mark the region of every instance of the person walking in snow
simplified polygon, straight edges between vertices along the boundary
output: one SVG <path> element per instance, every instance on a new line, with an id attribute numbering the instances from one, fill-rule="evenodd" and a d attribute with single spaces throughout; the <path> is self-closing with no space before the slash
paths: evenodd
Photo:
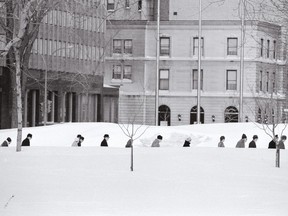
<path id="1" fill-rule="evenodd" d="M 278 148 L 281 149 L 285 149 L 285 145 L 284 142 L 286 141 L 287 137 L 288 136 L 282 135 L 280 140 L 278 144 Z"/>
<path id="2" fill-rule="evenodd" d="M 30 134 L 27 134 L 27 136 L 22 142 L 22 146 L 30 146 L 30 141 L 32 138 L 32 134 L 28 133 Z"/>
<path id="3" fill-rule="evenodd" d="M 84 141 L 84 137 L 82 136 L 81 136 L 78 143 L 78 147 L 81 147 L 81 145 Z"/>
<path id="4" fill-rule="evenodd" d="M 245 148 L 245 142 L 247 141 L 247 137 L 246 134 L 243 134 L 241 139 L 237 142 L 236 147 L 237 148 Z"/>
<path id="5" fill-rule="evenodd" d="M 102 141 L 100 146 L 103 147 L 108 147 L 108 143 L 107 142 L 109 139 L 110 138 L 108 134 L 106 134 L 105 133 L 104 138 Z"/>
<path id="6" fill-rule="evenodd" d="M 8 147 L 9 145 L 12 141 L 10 137 L 9 136 L 6 140 L 5 139 L 1 145 L 1 147 Z"/>
<path id="7" fill-rule="evenodd" d="M 190 147 L 191 139 L 191 137 L 188 137 L 185 141 L 183 147 Z"/>
<path id="8" fill-rule="evenodd" d="M 221 136 L 220 138 L 220 142 L 218 143 L 218 147 L 225 147 L 224 143 L 225 139 L 225 136 Z"/>
<path id="9" fill-rule="evenodd" d="M 269 142 L 268 149 L 276 149 L 276 143 L 277 143 L 279 138 L 278 135 L 275 135 L 273 139 Z"/>
<path id="10" fill-rule="evenodd" d="M 131 148 L 132 146 L 132 139 L 129 139 L 126 144 L 125 147 L 127 148 Z"/>
<path id="11" fill-rule="evenodd" d="M 157 137 L 153 142 L 151 146 L 152 147 L 160 147 L 160 142 L 162 141 L 163 137 L 160 135 L 157 136 Z"/>
<path id="12" fill-rule="evenodd" d="M 79 145 L 80 140 L 81 136 L 79 133 L 73 142 L 72 145 L 72 147 L 78 147 Z M 80 145 L 81 147 L 81 144 Z"/>
<path id="13" fill-rule="evenodd" d="M 256 135 L 254 135 L 252 139 L 253 139 L 249 144 L 249 148 L 256 148 L 256 143 L 258 139 L 258 136 Z"/>

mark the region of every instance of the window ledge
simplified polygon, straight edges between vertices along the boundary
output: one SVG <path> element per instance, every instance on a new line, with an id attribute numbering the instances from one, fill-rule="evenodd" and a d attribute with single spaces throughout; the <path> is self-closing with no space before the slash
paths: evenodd
<path id="1" fill-rule="evenodd" d="M 115 84 L 128 83 L 132 83 L 132 80 L 130 79 L 121 79 L 123 80 L 119 79 L 111 79 L 111 83 Z"/>

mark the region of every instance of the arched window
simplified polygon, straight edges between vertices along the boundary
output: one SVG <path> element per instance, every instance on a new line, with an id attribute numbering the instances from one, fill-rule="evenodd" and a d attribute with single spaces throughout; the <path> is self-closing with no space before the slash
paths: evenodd
<path id="1" fill-rule="evenodd" d="M 197 122 L 197 106 L 195 106 L 191 108 L 190 115 L 190 124 L 196 124 Z M 204 110 L 201 106 L 200 108 L 200 121 L 203 125 L 204 121 Z"/>
<path id="2" fill-rule="evenodd" d="M 237 108 L 232 106 L 230 106 L 226 108 L 225 111 L 224 115 L 225 119 L 225 123 L 232 122 L 238 122 L 238 116 L 239 114 Z"/>
<path id="3" fill-rule="evenodd" d="M 170 126 L 170 115 L 171 117 L 170 112 L 171 114 L 170 109 L 169 107 L 165 105 L 161 105 L 158 109 L 158 125 L 163 125 Z"/>

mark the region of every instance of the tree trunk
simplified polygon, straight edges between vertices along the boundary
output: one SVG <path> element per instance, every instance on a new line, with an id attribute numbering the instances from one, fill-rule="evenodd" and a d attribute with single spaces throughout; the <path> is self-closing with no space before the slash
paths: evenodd
<path id="1" fill-rule="evenodd" d="M 15 60 L 16 78 L 16 85 L 17 103 L 17 143 L 16 152 L 21 151 L 22 132 L 22 100 L 21 81 L 21 65 L 19 48 L 18 47 L 14 47 L 15 56 Z"/>
<path id="2" fill-rule="evenodd" d="M 280 168 L 280 150 L 278 146 L 276 146 L 276 167 Z"/>
<path id="3" fill-rule="evenodd" d="M 133 171 L 134 170 L 133 163 L 133 161 L 134 163 L 133 158 L 134 160 L 133 155 L 134 157 L 133 152 L 134 154 L 133 149 L 133 140 L 132 138 L 131 145 L 131 163 L 130 170 Z"/>

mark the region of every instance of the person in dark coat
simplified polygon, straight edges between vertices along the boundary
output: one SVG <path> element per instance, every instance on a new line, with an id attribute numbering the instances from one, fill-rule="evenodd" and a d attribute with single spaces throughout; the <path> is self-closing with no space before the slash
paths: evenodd
<path id="1" fill-rule="evenodd" d="M 79 144 L 81 136 L 79 133 L 73 142 L 72 145 L 72 147 L 79 147 Z M 81 144 L 80 145 L 81 147 Z"/>
<path id="2" fill-rule="evenodd" d="M 183 147 L 190 147 L 191 139 L 191 137 L 188 137 L 185 141 Z"/>
<path id="3" fill-rule="evenodd" d="M 127 148 L 131 148 L 132 146 L 132 141 L 134 140 L 130 139 L 129 139 L 126 144 L 125 147 Z"/>
<path id="4" fill-rule="evenodd" d="M 152 143 L 151 147 L 160 147 L 160 142 L 162 141 L 163 137 L 160 135 L 157 136 L 157 137 Z"/>
<path id="5" fill-rule="evenodd" d="M 84 137 L 82 136 L 81 135 L 79 141 L 77 145 L 79 146 L 77 147 L 81 147 L 81 145 L 84 141 Z"/>
<path id="6" fill-rule="evenodd" d="M 224 143 L 225 139 L 225 136 L 221 136 L 220 138 L 220 142 L 218 143 L 218 147 L 225 147 Z"/>
<path id="7" fill-rule="evenodd" d="M 32 138 L 32 134 L 29 133 L 26 138 L 22 141 L 22 146 L 30 146 L 30 141 Z"/>
<path id="8" fill-rule="evenodd" d="M 1 145 L 1 147 L 8 147 L 9 145 L 12 141 L 10 137 L 9 137 L 4 141 L 3 142 Z"/>
<path id="9" fill-rule="evenodd" d="M 281 149 L 285 149 L 285 145 L 284 142 L 286 141 L 287 137 L 284 135 L 282 135 L 280 140 L 278 144 L 278 148 Z"/>
<path id="10" fill-rule="evenodd" d="M 105 134 L 104 137 L 103 141 L 101 143 L 101 147 L 108 147 L 108 143 L 107 142 L 109 139 L 110 138 L 108 134 Z"/>
<path id="11" fill-rule="evenodd" d="M 236 145 L 236 148 L 245 148 L 245 143 L 247 140 L 247 138 L 246 134 L 243 134 L 241 140 L 238 141 Z"/>
<path id="12" fill-rule="evenodd" d="M 249 148 L 256 148 L 256 143 L 258 139 L 258 137 L 259 136 L 255 135 L 254 134 L 253 139 L 249 144 Z"/>
<path id="13" fill-rule="evenodd" d="M 268 149 L 276 149 L 276 143 L 277 143 L 279 138 L 278 135 L 275 135 L 273 139 L 273 140 L 270 141 L 268 147 Z"/>

